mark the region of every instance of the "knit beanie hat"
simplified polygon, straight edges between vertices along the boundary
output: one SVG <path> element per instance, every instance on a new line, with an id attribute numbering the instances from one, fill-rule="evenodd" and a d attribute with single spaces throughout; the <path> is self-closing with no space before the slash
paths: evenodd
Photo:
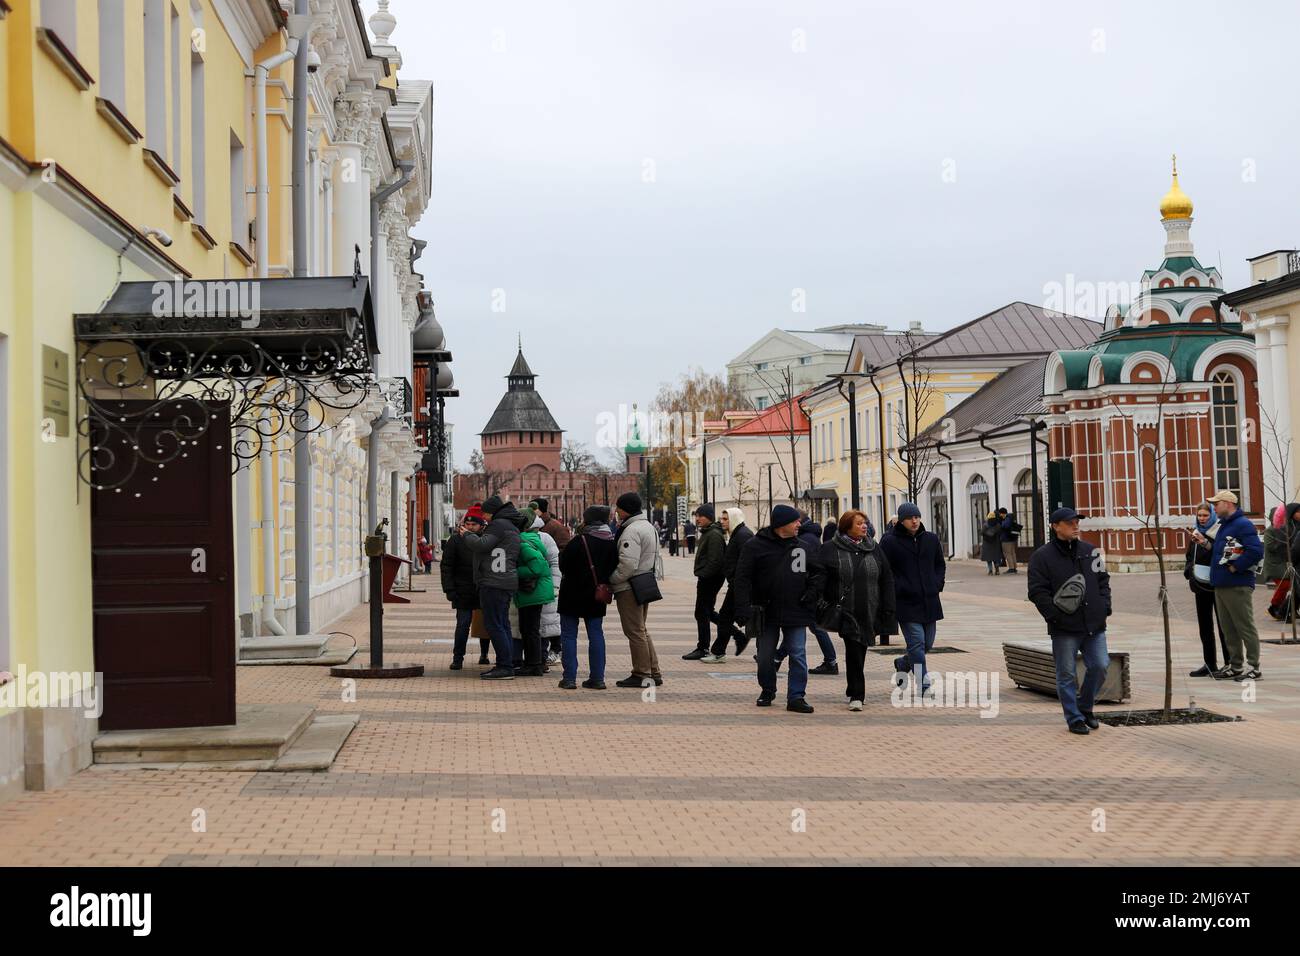
<path id="1" fill-rule="evenodd" d="M 770 523 L 773 528 L 784 526 L 801 519 L 798 510 L 789 505 L 782 504 L 774 507 L 771 512 L 771 519 Z"/>
<path id="2" fill-rule="evenodd" d="M 635 492 L 626 492 L 618 497 L 616 504 L 618 508 L 629 514 L 638 514 L 642 509 L 642 498 Z"/>

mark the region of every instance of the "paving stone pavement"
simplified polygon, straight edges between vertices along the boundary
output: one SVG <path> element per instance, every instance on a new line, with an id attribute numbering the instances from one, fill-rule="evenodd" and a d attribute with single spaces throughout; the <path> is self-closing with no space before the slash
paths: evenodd
<path id="1" fill-rule="evenodd" d="M 1199 655 L 1194 626 L 1176 622 L 1174 701 L 1244 718 L 1221 724 L 1144 728 L 1106 727 L 1084 739 L 1067 734 L 1056 700 L 1010 686 L 1003 670 L 1000 642 L 1043 637 L 1036 615 L 1014 588 L 990 587 L 956 564 L 939 641 L 967 652 L 933 657 L 931 668 L 998 675 L 996 710 L 892 705 L 889 654 L 868 654 L 868 701 L 862 714 L 846 711 L 843 677 L 811 677 L 812 716 L 756 708 L 751 656 L 712 665 L 680 660 L 695 643 L 689 560 L 666 558 L 665 600 L 649 612 L 666 682 L 654 691 L 613 687 L 631 661 L 614 613 L 607 619 L 609 691 L 556 689 L 558 674 L 485 685 L 476 666 L 449 672 L 450 644 L 452 617 L 433 575 L 411 605 L 386 607 L 386 659 L 425 663 L 423 679 L 358 682 L 356 701 L 320 666 L 239 668 L 240 702 L 310 702 L 325 712 L 358 713 L 363 718 L 329 773 L 150 771 L 92 767 L 60 789 L 0 803 L 0 860 L 13 865 L 315 866 L 610 865 L 1077 865 L 1298 864 L 1300 856 L 1300 648 L 1263 647 L 1263 680 L 1253 687 L 1188 679 Z M 1158 620 L 1149 613 L 1120 613 L 1110 621 L 1110 646 L 1132 653 L 1134 702 L 1104 711 L 1157 706 L 1163 689 L 1163 643 Z M 329 626 L 368 645 L 365 606 Z M 206 830 L 194 833 L 195 810 L 204 810 Z"/>

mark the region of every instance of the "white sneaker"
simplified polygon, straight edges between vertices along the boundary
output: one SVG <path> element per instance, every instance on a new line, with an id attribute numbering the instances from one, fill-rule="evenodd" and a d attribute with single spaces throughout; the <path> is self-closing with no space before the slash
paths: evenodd
<path id="1" fill-rule="evenodd" d="M 848 707 L 849 711 L 859 712 L 863 710 L 863 702 L 858 700 L 850 700 Z"/>
<path id="2" fill-rule="evenodd" d="M 548 652 L 547 660 L 548 664 L 553 664 L 560 663 L 561 659 L 561 655 L 557 652 L 553 651 Z"/>
<path id="3" fill-rule="evenodd" d="M 723 663 L 726 659 L 725 655 L 706 654 L 705 656 L 701 658 L 701 662 L 710 663 Z"/>

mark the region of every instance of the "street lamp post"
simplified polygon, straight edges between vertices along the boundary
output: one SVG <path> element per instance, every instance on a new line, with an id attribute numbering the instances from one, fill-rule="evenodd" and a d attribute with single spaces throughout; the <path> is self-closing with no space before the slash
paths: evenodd
<path id="1" fill-rule="evenodd" d="M 847 399 L 849 412 L 850 467 L 852 508 L 860 510 L 860 491 L 856 405 L 856 384 L 854 378 L 846 372 L 828 376 L 835 379 L 840 394 Z M 844 388 L 846 377 L 848 381 L 848 390 L 846 395 Z"/>
<path id="2" fill-rule="evenodd" d="M 768 485 L 768 489 L 769 515 L 774 505 L 772 473 L 772 469 L 776 463 L 774 462 L 767 462 L 764 467 L 767 469 Z"/>

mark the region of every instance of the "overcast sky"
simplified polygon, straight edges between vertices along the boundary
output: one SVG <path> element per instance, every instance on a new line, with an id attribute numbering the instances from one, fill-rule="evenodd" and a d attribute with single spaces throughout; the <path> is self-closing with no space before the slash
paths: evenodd
<path id="1" fill-rule="evenodd" d="M 430 242 L 420 263 L 452 351 L 460 398 L 448 403 L 457 463 L 463 465 L 502 393 L 518 333 L 544 399 L 570 438 L 594 444 L 598 415 L 623 403 L 648 403 L 660 385 L 695 363 L 714 372 L 767 331 L 863 320 L 941 331 L 1017 299 L 1043 304 L 1048 283 L 1129 283 L 1160 261 L 1164 239 L 1157 204 L 1170 185 L 1169 155 L 1177 151 L 1181 185 L 1196 204 L 1192 236 L 1201 262 L 1220 266 L 1229 290 L 1247 282 L 1246 256 L 1300 244 L 1300 129 L 1295 121 L 1300 3 L 854 3 L 847 0 L 475 0 L 392 0 L 404 76 L 434 81 L 434 195 L 415 235 Z M 806 313 L 791 311 L 794 289 L 806 290 Z M 504 311 L 494 311 L 494 290 L 504 290 Z"/>

